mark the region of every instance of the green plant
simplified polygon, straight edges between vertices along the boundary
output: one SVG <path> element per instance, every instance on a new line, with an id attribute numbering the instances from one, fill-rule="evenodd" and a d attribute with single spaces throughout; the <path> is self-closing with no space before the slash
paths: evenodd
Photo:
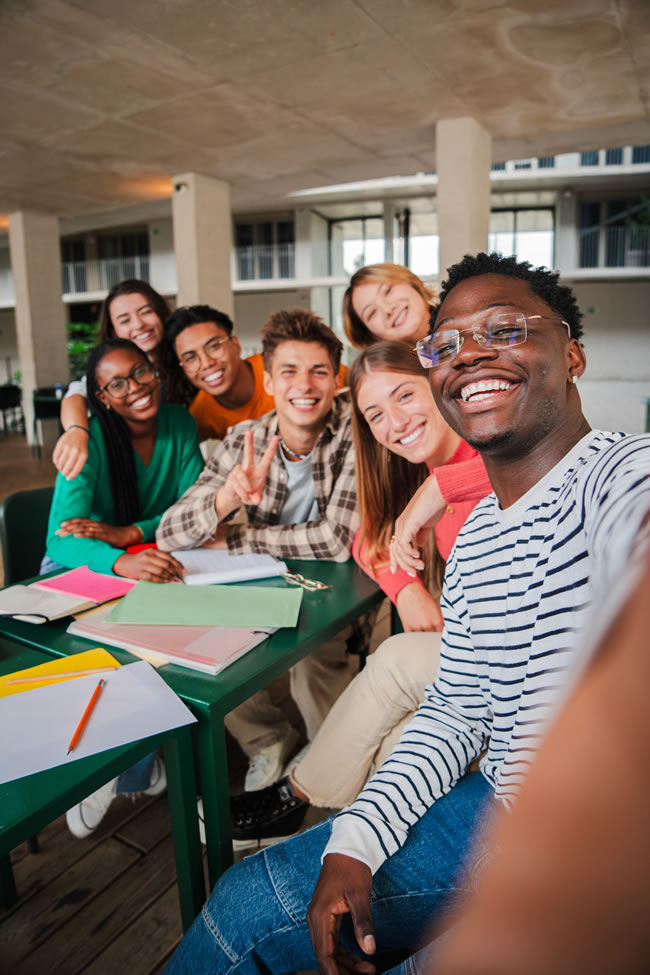
<path id="1" fill-rule="evenodd" d="M 93 347 L 98 344 L 99 328 L 99 322 L 91 323 L 80 323 L 70 322 L 66 324 L 67 336 L 67 347 L 71 379 L 77 379 L 85 375 L 88 356 Z"/>

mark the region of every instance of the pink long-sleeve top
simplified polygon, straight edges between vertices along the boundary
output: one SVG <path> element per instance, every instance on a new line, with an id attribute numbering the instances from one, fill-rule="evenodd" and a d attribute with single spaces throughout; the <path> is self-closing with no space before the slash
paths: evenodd
<path id="1" fill-rule="evenodd" d="M 435 475 L 442 495 L 447 503 L 447 509 L 434 528 L 436 546 L 442 557 L 447 560 L 459 531 L 475 505 L 492 490 L 484 464 L 478 452 L 462 439 L 457 449 L 450 459 L 442 466 L 431 470 L 431 474 Z M 371 569 L 366 561 L 367 543 L 361 544 L 361 531 L 359 528 L 354 539 L 352 555 L 363 570 L 373 578 L 394 604 L 401 589 L 415 581 L 422 585 L 422 580 L 408 575 L 405 570 L 399 569 L 393 575 L 387 562 Z"/>

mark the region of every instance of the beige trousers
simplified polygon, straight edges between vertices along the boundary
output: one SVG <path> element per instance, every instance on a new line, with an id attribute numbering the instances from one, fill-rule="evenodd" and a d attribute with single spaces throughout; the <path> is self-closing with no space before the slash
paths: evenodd
<path id="1" fill-rule="evenodd" d="M 424 688 L 435 679 L 439 662 L 441 633 L 404 633 L 387 638 L 368 659 L 364 668 L 343 692 L 327 716 L 305 757 L 292 772 L 292 779 L 299 789 L 307 795 L 314 806 L 340 809 L 354 801 L 366 782 L 372 762 L 378 768 L 389 755 L 415 711 L 424 698 Z"/>
<path id="2" fill-rule="evenodd" d="M 358 656 L 347 653 L 347 640 L 351 633 L 351 627 L 347 627 L 289 670 L 290 692 L 305 722 L 308 739 L 313 740 L 334 703 L 358 671 L 359 661 Z M 262 689 L 225 716 L 225 725 L 247 756 L 251 757 L 261 749 L 281 740 L 288 735 L 291 727 L 283 710 L 273 703 L 267 689 Z"/>

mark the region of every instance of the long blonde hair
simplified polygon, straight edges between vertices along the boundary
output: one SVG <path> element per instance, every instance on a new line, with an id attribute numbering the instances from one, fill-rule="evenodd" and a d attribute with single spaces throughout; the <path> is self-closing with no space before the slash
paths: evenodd
<path id="1" fill-rule="evenodd" d="M 389 544 L 395 521 L 429 473 L 425 464 L 414 464 L 389 450 L 376 440 L 358 404 L 358 393 L 363 377 L 374 372 L 383 371 L 407 374 L 426 379 L 427 374 L 408 345 L 402 342 L 381 341 L 375 343 L 360 353 L 350 368 L 349 380 L 352 402 L 352 423 L 356 461 L 356 486 L 361 525 L 361 542 L 365 549 L 367 561 L 372 569 L 378 568 L 387 563 Z M 424 581 L 428 588 L 440 589 L 446 563 L 437 551 L 433 534 L 424 549 L 422 558 L 425 563 Z"/>
<path id="2" fill-rule="evenodd" d="M 425 285 L 417 275 L 404 266 L 391 263 L 383 263 L 365 266 L 356 271 L 352 277 L 343 299 L 343 321 L 345 333 L 349 341 L 355 348 L 362 349 L 368 348 L 378 340 L 361 320 L 355 311 L 352 304 L 352 297 L 354 289 L 362 284 L 370 282 L 397 283 L 409 285 L 416 290 L 428 305 L 432 305 L 436 300 L 436 294 L 434 290 Z"/>

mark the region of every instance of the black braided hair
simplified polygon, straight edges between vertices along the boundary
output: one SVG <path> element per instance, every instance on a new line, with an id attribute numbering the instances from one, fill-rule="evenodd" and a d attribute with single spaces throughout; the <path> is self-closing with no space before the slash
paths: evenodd
<path id="1" fill-rule="evenodd" d="M 487 274 L 495 274 L 514 277 L 526 281 L 534 294 L 543 300 L 569 324 L 571 337 L 579 340 L 582 335 L 582 316 L 572 289 L 559 283 L 559 273 L 542 267 L 535 268 L 527 261 L 517 261 L 516 256 L 504 256 L 495 252 L 488 254 L 481 252 L 475 256 L 467 255 L 459 262 L 447 268 L 448 277 L 443 283 L 440 291 L 439 302 L 432 310 L 430 318 L 430 332 L 434 328 L 436 319 L 440 306 L 456 285 L 470 278 Z"/>
<path id="2" fill-rule="evenodd" d="M 99 397 L 99 388 L 96 376 L 97 368 L 105 356 L 113 350 L 118 349 L 134 351 L 145 361 L 151 364 L 145 353 L 129 340 L 117 338 L 112 338 L 102 343 L 91 351 L 87 366 L 87 400 L 92 413 L 97 417 L 107 453 L 113 498 L 116 525 L 131 525 L 139 519 L 141 514 L 141 506 L 137 484 L 134 452 L 129 428 L 123 418 L 113 410 L 109 410 Z"/>

